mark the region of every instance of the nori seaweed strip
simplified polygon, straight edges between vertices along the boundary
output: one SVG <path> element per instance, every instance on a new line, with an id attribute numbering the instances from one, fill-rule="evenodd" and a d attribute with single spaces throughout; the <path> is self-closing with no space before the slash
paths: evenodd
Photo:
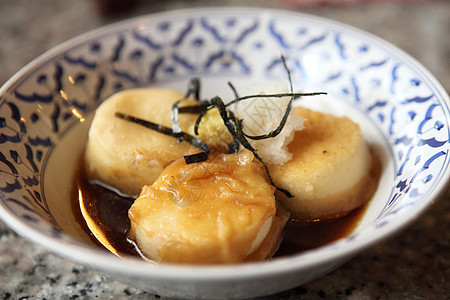
<path id="1" fill-rule="evenodd" d="M 271 184 L 279 191 L 286 195 L 288 198 L 292 198 L 294 196 L 287 190 L 279 187 L 274 183 L 269 171 L 268 167 L 261 157 L 257 154 L 257 150 L 253 148 L 246 138 L 242 130 L 241 120 L 240 122 L 238 119 L 238 123 L 236 127 L 238 131 L 238 135 L 237 136 L 242 146 L 248 150 L 252 151 L 252 152 L 256 158 L 260 161 L 264 168 Z"/>
<path id="2" fill-rule="evenodd" d="M 227 154 L 234 154 L 238 152 L 239 148 L 240 145 L 239 140 L 236 136 L 232 135 L 233 139 L 233 143 L 228 144 L 228 150 Z"/>
<path id="3" fill-rule="evenodd" d="M 288 76 L 288 82 L 289 80 L 291 98 L 289 101 L 284 114 L 280 123 L 276 129 L 271 132 L 267 134 L 259 135 L 249 135 L 242 132 L 244 136 L 250 139 L 254 140 L 258 140 L 275 137 L 276 136 L 281 132 L 285 125 L 289 116 L 290 112 L 292 109 L 292 104 L 295 98 L 293 95 L 293 85 L 292 81 L 291 74 L 287 66 L 286 61 L 284 56 L 281 56 L 281 57 L 283 64 Z"/>
<path id="4" fill-rule="evenodd" d="M 235 117 L 232 111 L 227 110 L 225 105 L 223 101 L 220 97 L 217 96 L 211 99 L 211 101 L 212 107 L 216 107 L 218 109 L 222 119 L 223 119 L 225 125 L 229 131 L 232 135 L 233 136 L 237 136 Z"/>
<path id="5" fill-rule="evenodd" d="M 270 133 L 266 135 L 268 138 L 273 137 L 274 137 L 279 134 L 284 127 L 286 123 L 291 110 L 293 101 L 295 99 L 292 95 L 291 97 L 290 101 L 289 101 L 285 112 L 281 121 L 279 125 L 275 130 Z M 282 55 L 281 57 L 283 64 L 288 76 L 288 80 L 290 87 L 290 93 L 292 94 L 293 92 L 293 85 L 290 71 L 289 70 L 286 63 L 285 57 Z M 256 140 L 262 139 L 264 135 L 254 136 L 246 135 L 246 134 L 242 132 L 245 136 L 251 139 Z"/>
<path id="6" fill-rule="evenodd" d="M 290 86 L 290 92 L 293 93 L 293 84 L 291 74 L 289 68 L 287 66 L 286 60 L 283 54 L 281 57 L 284 68 L 287 73 L 288 77 L 288 81 Z M 293 100 L 292 98 L 291 101 Z"/>
<path id="7" fill-rule="evenodd" d="M 327 94 L 326 92 L 314 92 L 312 93 L 283 93 L 279 94 L 257 95 L 250 95 L 242 97 L 235 99 L 225 105 L 229 106 L 238 102 L 249 99 L 254 98 L 273 98 L 292 97 L 287 106 L 286 110 L 280 123 L 276 129 L 271 132 L 267 134 L 251 136 L 243 132 L 244 136 L 253 140 L 260 140 L 275 137 L 281 132 L 284 127 L 290 112 L 292 108 L 292 104 L 295 99 L 302 96 L 311 96 Z"/>
<path id="8" fill-rule="evenodd" d="M 230 82 L 228 82 L 229 87 L 230 87 L 233 92 L 233 93 L 235 96 L 235 98 L 239 98 L 239 96 L 236 89 L 232 83 Z"/>
<path id="9" fill-rule="evenodd" d="M 175 102 L 172 107 L 171 114 L 172 128 L 174 133 L 174 137 L 176 137 L 177 141 L 180 142 L 183 140 L 181 126 L 180 128 L 179 119 L 179 104 L 183 101 L 187 99 L 192 95 L 193 95 L 196 100 L 200 102 L 200 81 L 198 78 L 194 78 L 189 81 L 189 82 L 187 91 L 183 98 Z"/>
<path id="10" fill-rule="evenodd" d="M 202 162 L 208 160 L 209 156 L 209 151 L 207 152 L 203 151 L 205 152 L 200 152 L 195 154 L 189 155 L 184 155 L 185 163 L 188 164 L 197 163 Z"/>
<path id="11" fill-rule="evenodd" d="M 207 160 L 210 152 L 210 147 L 206 143 L 199 139 L 185 132 L 181 132 L 181 141 L 185 141 L 195 147 L 203 151 L 199 153 L 184 156 L 186 164 L 205 161 Z M 175 133 L 171 128 L 158 124 L 145 120 L 119 112 L 115 112 L 115 116 L 124 120 L 132 122 L 145 127 L 156 131 L 163 134 L 173 137 L 175 137 Z"/>
<path id="12" fill-rule="evenodd" d="M 204 104 L 202 103 L 203 104 L 188 106 L 178 107 L 178 113 L 189 113 L 198 114 L 206 110 L 209 105 L 209 103 Z"/>
<path id="13" fill-rule="evenodd" d="M 181 142 L 182 140 L 182 131 L 179 122 L 179 112 L 178 107 L 179 103 L 185 99 L 186 98 L 184 98 L 175 102 L 172 107 L 171 113 L 171 117 L 172 129 L 174 136 L 177 140 L 177 142 Z"/>
<path id="14" fill-rule="evenodd" d="M 238 102 L 245 100 L 256 98 L 275 98 L 290 97 L 294 97 L 294 101 L 295 100 L 303 96 L 309 96 L 324 95 L 328 94 L 325 92 L 313 92 L 309 93 L 290 93 L 270 94 L 249 95 L 244 96 L 234 99 L 226 104 L 227 107 L 237 103 Z"/>
<path id="15" fill-rule="evenodd" d="M 200 123 L 204 115 L 211 109 L 217 106 L 213 105 L 209 105 L 208 107 L 204 107 L 205 109 L 199 113 L 199 115 L 195 122 L 194 127 L 194 134 L 198 136 L 198 131 Z M 227 154 L 234 154 L 238 152 L 239 148 L 239 141 L 236 136 L 232 134 L 233 142 L 228 144 L 228 150 Z M 222 114 L 221 116 L 224 122 L 226 122 L 223 118 Z M 227 112 L 231 113 L 233 112 L 229 111 Z"/>
<path id="16" fill-rule="evenodd" d="M 287 121 L 289 115 L 292 108 L 292 102 L 293 98 L 292 97 L 288 104 L 284 114 L 280 123 L 276 129 L 271 132 L 267 134 L 259 135 L 251 135 L 245 134 L 243 131 L 244 136 L 253 140 L 258 140 L 270 138 L 277 136 L 282 130 L 284 127 Z"/>
<path id="17" fill-rule="evenodd" d="M 188 87 L 188 89 L 186 93 L 185 98 L 187 98 L 192 94 L 194 95 L 194 99 L 200 102 L 201 101 L 200 96 L 200 90 L 201 88 L 200 79 L 196 78 L 192 78 L 189 82 Z"/>
<path id="18" fill-rule="evenodd" d="M 220 98 L 216 96 L 211 101 L 212 105 L 218 108 L 220 114 L 227 128 L 232 135 L 234 137 L 238 140 L 243 147 L 252 152 L 256 159 L 261 162 L 263 166 L 271 184 L 273 186 L 278 190 L 286 195 L 287 197 L 292 198 L 292 194 L 288 191 L 284 189 L 277 187 L 273 181 L 267 166 L 260 156 L 257 154 L 257 150 L 253 148 L 244 135 L 242 129 L 242 120 L 238 120 L 233 113 L 233 112 L 226 109 L 226 105 L 224 103 Z"/>

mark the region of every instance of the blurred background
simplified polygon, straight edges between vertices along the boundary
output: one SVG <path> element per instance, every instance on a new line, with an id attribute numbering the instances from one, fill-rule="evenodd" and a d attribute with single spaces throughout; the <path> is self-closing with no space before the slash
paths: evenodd
<path id="1" fill-rule="evenodd" d="M 132 17 L 168 10 L 209 6 L 256 6 L 302 12 L 335 20 L 361 29 L 385 39 L 405 51 L 421 63 L 439 80 L 446 90 L 450 92 L 450 0 L 405 0 L 401 1 L 373 0 L 221 0 L 214 1 L 198 0 L 81 0 L 73 1 L 51 0 L 0 0 L 0 86 L 23 66 L 39 55 L 64 41 L 95 28 Z M 450 193 L 448 190 L 436 204 L 413 225 L 392 238 L 365 251 L 329 275 L 297 288 L 265 299 L 449 299 L 450 282 Z M 160 299 L 159 295 L 151 295 L 114 281 L 86 267 L 72 263 L 53 255 L 21 238 L 0 222 L 0 299 Z"/>
<path id="2" fill-rule="evenodd" d="M 354 26 L 381 37 L 399 47 L 418 60 L 435 75 L 446 88 L 450 89 L 449 71 L 450 67 L 450 0 L 444 0 L 318 0 L 218 0 L 214 1 L 200 0 L 93 0 L 62 1 L 53 0 L 0 0 L 0 84 L 2 84 L 22 66 L 45 51 L 77 35 L 100 26 L 132 17 L 167 10 L 208 6 L 255 6 L 293 10 L 325 17 Z"/>

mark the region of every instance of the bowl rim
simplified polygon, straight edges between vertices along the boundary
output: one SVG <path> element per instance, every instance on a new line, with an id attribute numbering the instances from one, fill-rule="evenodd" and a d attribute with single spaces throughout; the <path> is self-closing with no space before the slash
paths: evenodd
<path id="1" fill-rule="evenodd" d="M 147 264 L 135 259 L 118 258 L 113 255 L 105 255 L 105 251 L 93 248 L 80 242 L 64 243 L 54 239 L 29 226 L 12 214 L 0 204 L 0 218 L 13 230 L 21 236 L 39 245 L 53 253 L 77 262 L 97 267 L 104 271 L 111 271 L 124 274 L 132 272 L 134 276 L 153 278 L 189 281 L 195 281 L 199 280 L 211 282 L 229 280 L 235 281 L 246 278 L 258 278 L 306 269 L 340 259 L 344 260 L 369 247 L 396 234 L 412 223 L 429 208 L 444 191 L 450 177 L 450 169 L 447 168 L 433 190 L 427 196 L 428 200 L 420 202 L 408 218 L 397 221 L 390 226 L 377 229 L 377 234 L 366 236 L 357 243 L 349 243 L 345 249 L 341 247 L 338 252 L 333 250 L 334 245 L 342 243 L 340 240 L 318 249 L 291 256 L 277 258 L 269 261 L 229 265 L 196 266 L 163 264 L 159 265 Z M 46 51 L 25 65 L 9 79 L 5 83 L 0 89 L 0 95 L 8 92 L 25 76 L 40 65 L 50 60 L 59 53 L 88 40 L 117 31 L 122 31 L 138 24 L 169 17 L 193 15 L 219 11 L 228 13 L 253 14 L 284 15 L 314 22 L 353 34 L 360 35 L 402 58 L 412 68 L 418 73 L 422 74 L 428 85 L 434 88 L 435 94 L 441 95 L 448 108 L 450 104 L 449 96 L 437 79 L 420 63 L 405 52 L 387 41 L 368 32 L 346 24 L 326 18 L 309 14 L 281 9 L 273 9 L 258 7 L 247 7 L 219 6 L 211 7 L 180 9 L 153 13 L 126 19 L 91 30 L 76 36 Z"/>

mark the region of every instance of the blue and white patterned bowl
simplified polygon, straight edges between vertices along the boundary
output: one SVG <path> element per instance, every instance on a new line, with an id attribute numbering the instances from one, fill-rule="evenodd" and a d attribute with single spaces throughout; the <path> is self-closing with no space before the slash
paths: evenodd
<path id="1" fill-rule="evenodd" d="M 88 33 L 67 42 L 35 59 L 6 83 L 0 91 L 0 213 L 2 220 L 18 233 L 55 253 L 92 267 L 148 291 L 167 296 L 217 298 L 250 297 L 273 293 L 294 287 L 329 272 L 360 251 L 403 228 L 419 216 L 443 189 L 449 176 L 449 99 L 445 91 L 427 70 L 403 52 L 383 41 L 353 28 L 307 15 L 261 9 L 224 8 L 178 11 L 137 18 Z M 69 198 L 73 176 L 85 143 L 90 117 L 101 101 L 119 90 L 142 86 L 159 86 L 175 88 L 183 92 L 190 77 L 202 78 L 204 97 L 229 94 L 226 81 L 232 81 L 239 90 L 254 82 L 279 80 L 286 77 L 280 57 L 285 54 L 297 91 L 328 91 L 328 96 L 315 99 L 309 98 L 303 104 L 334 113 L 346 115 L 360 123 L 366 138 L 382 158 L 383 170 L 379 188 L 360 224 L 352 235 L 327 246 L 301 254 L 260 263 L 203 267 L 155 265 L 131 259 L 121 259 L 88 245 L 70 210 Z"/>

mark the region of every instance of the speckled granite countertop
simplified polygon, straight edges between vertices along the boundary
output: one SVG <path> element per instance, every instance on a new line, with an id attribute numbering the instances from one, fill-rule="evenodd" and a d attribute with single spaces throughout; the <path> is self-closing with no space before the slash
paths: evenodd
<path id="1" fill-rule="evenodd" d="M 450 299 L 450 189 L 414 224 L 395 236 L 366 250 L 335 271 L 317 280 L 288 291 L 261 299 Z M 281 8 L 288 8 L 277 1 L 226 0 L 210 2 L 202 0 L 190 1 L 140 1 L 136 7 L 119 15 L 105 17 L 99 15 L 93 0 L 64 1 L 54 0 L 1 0 L 0 5 L 0 84 L 2 84 L 22 66 L 46 50 L 78 34 L 121 19 L 153 12 L 179 8 L 210 5 L 259 6 Z M 87 267 L 76 264 L 56 256 L 20 237 L 0 222 L 0 299 L 160 299 L 159 295 L 152 295 L 115 281 Z M 327 6 L 298 8 L 303 12 L 326 17 L 352 25 L 384 38 L 409 53 L 429 69 L 440 81 L 446 89 L 450 91 L 450 0 L 436 1 L 386 2 L 377 1 L 349 6 Z"/>

